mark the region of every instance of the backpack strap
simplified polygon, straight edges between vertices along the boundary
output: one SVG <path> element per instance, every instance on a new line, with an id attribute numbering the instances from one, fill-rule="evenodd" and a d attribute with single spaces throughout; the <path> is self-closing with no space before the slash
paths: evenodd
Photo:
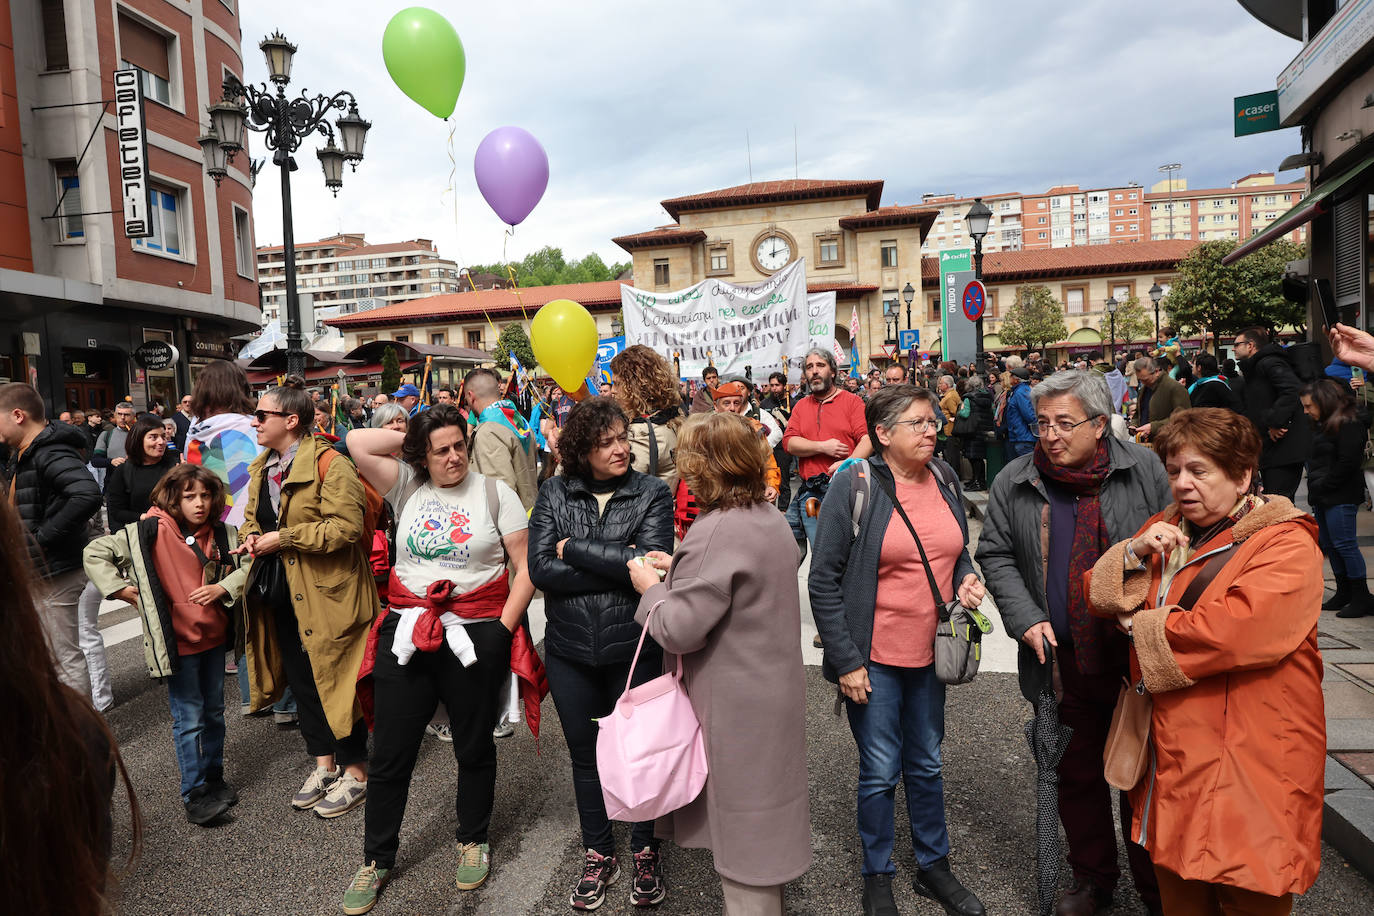
<path id="1" fill-rule="evenodd" d="M 856 538 L 860 529 L 860 522 L 869 501 L 870 489 L 870 466 L 867 459 L 859 459 L 850 467 L 853 471 L 853 478 L 850 491 L 850 511 L 853 534 Z"/>
<path id="2" fill-rule="evenodd" d="M 649 467 L 643 472 L 651 476 L 657 476 L 659 467 L 658 446 L 654 424 L 650 418 L 645 417 L 636 422 L 643 422 L 647 428 L 649 439 Z"/>

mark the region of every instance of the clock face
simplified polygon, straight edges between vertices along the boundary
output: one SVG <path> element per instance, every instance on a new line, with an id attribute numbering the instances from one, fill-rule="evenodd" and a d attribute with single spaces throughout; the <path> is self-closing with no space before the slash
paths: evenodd
<path id="1" fill-rule="evenodd" d="M 790 244 L 785 238 L 779 235 L 770 235 L 759 241 L 756 250 L 756 259 L 760 266 L 769 271 L 776 271 L 787 265 L 791 260 L 793 255 Z"/>

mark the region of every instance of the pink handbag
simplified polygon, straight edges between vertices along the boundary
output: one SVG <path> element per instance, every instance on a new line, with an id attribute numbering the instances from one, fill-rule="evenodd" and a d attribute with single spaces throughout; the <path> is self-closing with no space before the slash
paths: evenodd
<path id="1" fill-rule="evenodd" d="M 677 669 L 631 689 L 630 685 L 647 631 L 648 617 L 637 648 L 625 690 L 610 714 L 600 719 L 597 746 L 597 764 L 608 818 L 633 822 L 654 819 L 685 806 L 699 795 L 709 774 L 702 730 L 681 681 L 683 660 L 678 656 Z M 661 600 L 650 609 L 649 617 L 662 604 Z"/>

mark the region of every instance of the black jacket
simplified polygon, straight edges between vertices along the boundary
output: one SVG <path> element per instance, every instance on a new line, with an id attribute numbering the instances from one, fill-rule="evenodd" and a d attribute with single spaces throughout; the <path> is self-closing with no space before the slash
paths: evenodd
<path id="1" fill-rule="evenodd" d="M 626 563 L 633 557 L 654 550 L 673 551 L 673 496 L 662 480 L 632 470 L 607 503 L 604 513 L 598 513 L 598 502 L 583 480 L 560 475 L 549 478 L 542 485 L 529 521 L 528 552 L 530 580 L 545 593 L 546 626 L 545 651 L 587 665 L 609 665 L 627 662 L 633 655 L 642 630 L 633 617 L 640 601 L 631 584 Z M 646 639 L 646 652 L 639 664 L 657 664 L 658 650 Z M 561 561 L 556 554 L 556 543 L 568 537 Z"/>
<path id="2" fill-rule="evenodd" d="M 108 513 L 108 523 L 111 531 L 116 531 L 131 523 L 138 521 L 151 507 L 151 491 L 166 473 L 178 464 L 177 454 L 169 450 L 156 465 L 135 465 L 132 460 L 127 460 L 119 466 L 108 471 L 105 486 L 105 500 Z"/>
<path id="3" fill-rule="evenodd" d="M 7 468 L 6 483 L 14 482 L 14 501 L 28 535 L 30 556 L 36 570 L 49 577 L 83 567 L 82 552 L 87 542 L 86 524 L 101 506 L 101 493 L 81 454 L 88 440 L 81 431 L 67 424 L 51 421 L 16 461 L 13 454 Z"/>
<path id="4" fill-rule="evenodd" d="M 1245 414 L 1244 405 L 1240 396 L 1224 378 L 1217 377 L 1196 384 L 1190 393 L 1190 405 L 1195 408 L 1222 408 L 1229 409 L 1241 414 Z"/>
<path id="5" fill-rule="evenodd" d="M 1245 415 L 1254 423 L 1261 437 L 1262 447 L 1260 466 L 1264 468 L 1303 463 L 1309 457 L 1311 446 L 1311 427 L 1303 412 L 1299 396 L 1301 383 L 1294 372 L 1288 355 L 1279 345 L 1272 343 L 1262 348 L 1258 353 L 1239 362 L 1244 378 Z M 1287 429 L 1287 434 L 1277 441 L 1271 441 L 1269 429 Z"/>
<path id="6" fill-rule="evenodd" d="M 1328 507 L 1340 505 L 1358 505 L 1364 502 L 1365 481 L 1362 468 L 1364 448 L 1369 429 L 1360 420 L 1351 420 L 1341 425 L 1334 437 L 1326 433 L 1323 425 L 1313 424 L 1316 428 L 1311 457 L 1307 464 L 1309 500 L 1313 506 Z"/>

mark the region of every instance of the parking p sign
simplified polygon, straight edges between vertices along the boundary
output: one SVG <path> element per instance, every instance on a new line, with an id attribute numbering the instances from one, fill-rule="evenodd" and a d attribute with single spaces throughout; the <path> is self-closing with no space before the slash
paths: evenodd
<path id="1" fill-rule="evenodd" d="M 913 351 L 919 348 L 920 329 L 899 329 L 898 334 L 898 346 L 900 351 Z"/>

